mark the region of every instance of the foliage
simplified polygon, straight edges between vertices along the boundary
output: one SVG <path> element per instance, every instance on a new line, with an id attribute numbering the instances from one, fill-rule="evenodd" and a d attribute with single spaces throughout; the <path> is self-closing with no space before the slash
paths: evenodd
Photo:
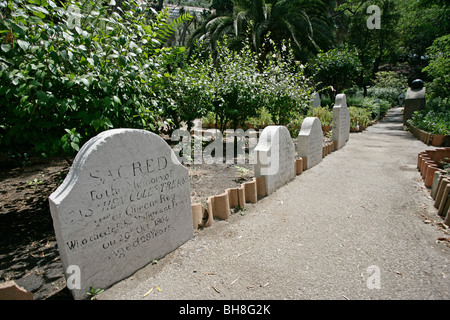
<path id="1" fill-rule="evenodd" d="M 321 83 L 324 87 L 333 87 L 335 90 L 330 92 L 330 96 L 334 99 L 334 91 L 341 94 L 343 90 L 351 87 L 354 83 L 361 70 L 362 66 L 358 56 L 359 54 L 357 49 L 345 45 L 339 48 L 333 49 L 327 52 L 319 53 L 312 61 L 311 70 L 317 83 Z"/>
<path id="2" fill-rule="evenodd" d="M 423 72 L 423 68 L 428 64 L 428 60 L 422 58 L 427 56 L 427 48 L 433 45 L 434 40 L 450 33 L 450 7 L 448 1 L 434 0 L 421 0 L 417 1 L 403 0 L 397 0 L 399 13 L 400 13 L 398 22 L 395 28 L 398 35 L 396 43 L 398 48 L 393 52 L 399 60 L 406 62 L 412 69 L 408 78 L 411 81 L 418 78 L 428 81 L 427 74 Z"/>
<path id="3" fill-rule="evenodd" d="M 67 1 L 62 4 L 51 0 L 1 0 L 0 5 L 7 8 L 9 12 L 5 18 L 0 20 L 0 76 L 2 80 L 0 90 L 0 128 L 1 148 L 11 149 L 17 146 L 31 146 L 39 153 L 51 154 L 64 150 L 69 153 L 78 150 L 84 141 L 103 130 L 115 127 L 135 127 L 157 131 L 162 110 L 153 102 L 154 89 L 165 75 L 166 63 L 159 55 L 157 50 L 173 31 L 176 24 L 186 21 L 191 17 L 187 14 L 172 22 L 168 22 L 168 11 L 157 12 L 145 10 L 134 1 L 123 1 L 120 7 L 104 5 L 91 1 Z"/>
<path id="4" fill-rule="evenodd" d="M 204 104 L 198 99 L 193 99 L 188 109 L 195 109 L 200 105 L 204 105 L 204 110 L 209 113 L 206 120 L 210 122 L 211 112 L 215 117 L 216 127 L 224 130 L 227 126 L 234 129 L 239 127 L 244 128 L 250 122 L 259 126 L 266 124 L 280 124 L 287 125 L 295 115 L 306 113 L 312 88 L 308 87 L 308 81 L 303 72 L 305 67 L 293 60 L 293 53 L 288 43 L 282 50 L 274 49 L 266 63 L 260 68 L 256 53 L 251 50 L 247 42 L 239 52 L 231 50 L 225 40 L 217 44 L 218 53 L 215 59 L 211 54 L 208 59 L 202 62 L 202 68 L 197 69 L 197 76 L 203 79 L 204 86 L 201 90 L 205 96 Z M 179 72 L 190 72 L 188 68 Z"/>
<path id="5" fill-rule="evenodd" d="M 411 124 L 423 130 L 431 133 L 436 134 L 450 135 L 450 104 L 448 100 L 443 100 L 439 98 L 428 101 L 427 105 L 425 109 L 419 111 L 415 111 L 412 117 L 407 121 Z"/>
<path id="6" fill-rule="evenodd" d="M 398 72 L 392 71 L 380 71 L 376 73 L 375 72 L 374 86 L 376 87 L 385 88 L 389 88 L 397 90 L 400 93 L 407 88 L 407 77 L 404 75 Z"/>
<path id="7" fill-rule="evenodd" d="M 428 48 L 427 53 L 430 58 L 429 65 L 422 70 L 432 78 L 432 82 L 427 84 L 427 96 L 430 98 L 434 98 L 438 97 L 447 98 L 450 96 L 450 34 L 449 34 L 436 39 L 433 43 L 433 45 Z"/>
<path id="8" fill-rule="evenodd" d="M 391 105 L 389 101 L 381 98 L 377 98 L 372 96 L 368 96 L 364 97 L 362 92 L 358 92 L 352 96 L 347 96 L 347 102 L 348 106 L 364 109 L 368 111 L 370 115 L 370 119 L 374 119 L 374 120 L 382 118 L 387 112 L 390 109 Z"/>
<path id="9" fill-rule="evenodd" d="M 198 60 L 194 60 L 189 64 L 186 63 L 185 48 L 177 48 L 180 62 L 183 66 L 175 69 L 171 74 L 166 73 L 158 88 L 155 87 L 154 100 L 160 107 L 165 118 L 166 133 L 170 134 L 175 129 L 179 128 L 182 122 L 186 123 L 189 130 L 190 130 L 195 119 L 202 118 L 211 107 L 211 102 L 213 98 L 211 90 L 210 78 L 208 76 L 211 67 Z M 169 52 L 175 50 L 172 48 L 171 50 L 165 49 Z M 178 63 L 173 61 L 172 66 Z"/>
<path id="10" fill-rule="evenodd" d="M 333 112 L 327 107 L 317 106 L 319 107 L 312 108 L 308 111 L 307 116 L 312 117 L 318 117 L 320 120 L 322 126 L 330 126 L 332 125 L 333 117 Z"/>
<path id="11" fill-rule="evenodd" d="M 359 108 L 352 106 L 349 107 L 350 119 L 350 124 L 351 128 L 355 128 L 361 126 L 366 127 L 369 123 L 371 119 L 371 112 L 368 110 L 364 108 Z"/>
<path id="12" fill-rule="evenodd" d="M 398 10 L 398 1 L 390 0 L 375 0 L 371 1 L 359 0 L 345 0 L 338 5 L 337 10 L 341 18 L 342 42 L 359 49 L 359 57 L 362 67 L 356 80 L 357 86 L 364 87 L 369 85 L 371 80 L 378 71 L 381 64 L 392 62 L 396 59 L 396 49 L 398 34 L 396 27 L 401 14 Z M 381 14 L 381 24 L 380 29 L 369 29 L 366 24 L 369 17 L 367 10 L 370 5 L 376 5 L 380 8 Z"/>
<path id="13" fill-rule="evenodd" d="M 248 119 L 248 125 L 252 128 L 256 129 L 256 130 L 260 129 L 264 129 L 266 126 L 273 125 L 272 116 L 268 110 L 264 107 L 260 108 L 255 116 Z"/>
<path id="14" fill-rule="evenodd" d="M 221 10 L 215 15 L 210 16 L 194 34 L 191 41 L 192 45 L 197 39 L 207 44 L 208 51 L 216 52 L 215 44 L 225 35 L 230 39 L 228 44 L 240 49 L 241 40 L 249 37 L 252 50 L 262 54 L 262 61 L 269 50 L 273 50 L 265 43 L 268 34 L 272 34 L 272 38 L 280 47 L 282 41 L 291 41 L 296 53 L 296 58 L 306 61 L 309 56 L 316 53 L 319 49 L 326 50 L 331 47 L 333 41 L 332 22 L 329 18 L 329 9 L 333 6 L 334 0 L 318 0 L 314 1 L 304 0 L 293 0 L 289 1 L 275 0 L 257 0 L 253 1 L 243 0 L 233 0 L 233 10 Z"/>
<path id="15" fill-rule="evenodd" d="M 282 46 L 280 51 L 275 47 L 267 56 L 266 63 L 263 68 L 262 77 L 264 104 L 272 116 L 273 123 L 283 125 L 287 124 L 294 117 L 298 114 L 305 114 L 309 105 L 309 101 L 313 90 L 309 85 L 309 80 L 305 75 L 305 66 L 295 60 L 293 50 L 288 42 Z"/>

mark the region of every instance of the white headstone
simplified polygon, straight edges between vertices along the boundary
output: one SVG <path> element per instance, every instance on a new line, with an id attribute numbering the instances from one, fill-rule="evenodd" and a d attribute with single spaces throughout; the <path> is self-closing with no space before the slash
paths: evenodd
<path id="1" fill-rule="evenodd" d="M 297 148 L 297 153 L 298 157 L 306 157 L 306 168 L 308 169 L 319 163 L 322 159 L 323 145 L 323 134 L 319 118 L 315 117 L 308 117 L 304 119 L 302 124 L 301 129 L 298 135 Z"/>
<path id="2" fill-rule="evenodd" d="M 350 115 L 346 100 L 346 94 L 338 94 L 336 97 L 335 104 L 333 108 L 333 117 L 332 136 L 332 140 L 337 142 L 337 150 L 343 147 L 349 139 L 350 131 Z"/>
<path id="3" fill-rule="evenodd" d="M 153 260 L 161 258 L 193 237 L 192 217 L 188 169 L 181 165 L 169 145 L 160 137 L 148 131 L 132 129 L 114 129 L 102 133 L 88 141 L 78 153 L 68 175 L 62 184 L 49 198 L 56 236 L 64 270 L 73 272 L 68 279 L 67 284 L 75 299 L 84 299 L 90 288 L 106 288 L 132 274 Z"/>
<path id="4" fill-rule="evenodd" d="M 311 96 L 310 103 L 311 101 L 311 107 L 314 108 L 321 106 L 321 102 L 320 95 L 316 92 L 314 92 Z"/>
<path id="5" fill-rule="evenodd" d="M 283 126 L 269 126 L 264 129 L 254 150 L 256 154 L 256 163 L 254 166 L 255 176 L 258 177 L 264 176 L 265 178 L 266 194 L 268 195 L 295 178 L 295 147 L 289 132 L 287 128 Z"/>

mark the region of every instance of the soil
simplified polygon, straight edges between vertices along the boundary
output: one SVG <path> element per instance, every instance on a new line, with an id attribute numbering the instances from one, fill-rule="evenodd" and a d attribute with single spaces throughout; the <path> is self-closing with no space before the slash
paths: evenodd
<path id="1" fill-rule="evenodd" d="M 73 299 L 66 287 L 62 264 L 57 247 L 48 201 L 48 197 L 62 183 L 70 168 L 69 162 L 64 159 L 55 158 L 43 160 L 29 160 L 26 166 L 0 169 L 0 282 L 13 280 L 20 286 L 32 293 L 35 300 L 50 299 Z M 251 165 L 204 164 L 188 166 L 191 186 L 191 203 L 201 202 L 206 203 L 207 197 L 223 193 L 225 189 L 237 186 L 253 177 L 253 169 Z"/>

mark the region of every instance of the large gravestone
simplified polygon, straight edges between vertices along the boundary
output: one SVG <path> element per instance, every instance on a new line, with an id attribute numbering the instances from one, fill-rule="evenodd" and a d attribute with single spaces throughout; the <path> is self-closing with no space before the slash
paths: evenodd
<path id="1" fill-rule="evenodd" d="M 297 148 L 297 153 L 298 157 L 306 158 L 306 168 L 308 169 L 319 163 L 322 159 L 323 147 L 323 134 L 319 118 L 315 117 L 308 117 L 304 119 L 302 124 L 301 129 L 298 135 Z"/>
<path id="2" fill-rule="evenodd" d="M 295 147 L 289 132 L 287 128 L 283 126 L 269 126 L 264 129 L 254 150 L 256 154 L 256 164 L 254 165 L 255 177 L 264 177 L 265 181 L 266 193 L 268 195 L 295 178 Z"/>
<path id="3" fill-rule="evenodd" d="M 339 149 L 343 147 L 349 139 L 350 129 L 350 115 L 346 100 L 346 94 L 338 94 L 335 100 L 335 104 L 333 108 L 333 118 L 332 135 L 332 139 L 337 144 L 336 148 Z"/>
<path id="4" fill-rule="evenodd" d="M 425 88 L 422 80 L 416 78 L 411 84 L 407 91 L 404 104 L 404 108 L 403 123 L 405 124 L 408 119 L 410 119 L 415 111 L 418 111 L 424 108 L 426 103 L 425 92 Z"/>
<path id="5" fill-rule="evenodd" d="M 188 169 L 179 163 L 173 151 L 163 139 L 149 131 L 130 129 L 114 129 L 102 133 L 88 141 L 78 153 L 68 175 L 62 184 L 49 198 L 56 236 L 64 270 L 71 273 L 68 279 L 68 285 L 75 299 L 84 299 L 90 288 L 106 288 L 132 274 L 153 260 L 161 258 L 181 245 L 193 236 L 192 217 Z"/>

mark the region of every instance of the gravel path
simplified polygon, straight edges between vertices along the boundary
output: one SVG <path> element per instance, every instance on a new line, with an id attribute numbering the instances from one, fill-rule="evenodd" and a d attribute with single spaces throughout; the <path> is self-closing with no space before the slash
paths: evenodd
<path id="1" fill-rule="evenodd" d="M 212 227 L 196 232 L 195 237 L 157 263 L 150 265 L 99 295 L 97 299 L 264 299 L 343 299 L 450 299 L 450 247 L 436 239 L 448 236 L 445 229 L 439 227 L 442 220 L 437 215 L 428 191 L 424 187 L 416 167 L 417 152 L 430 148 L 401 129 L 401 109 L 393 108 L 383 121 L 361 133 L 351 134 L 349 141 L 345 147 L 327 156 L 323 161 L 271 195 L 248 207 L 244 214 L 235 214 L 227 221 L 215 221 Z"/>

